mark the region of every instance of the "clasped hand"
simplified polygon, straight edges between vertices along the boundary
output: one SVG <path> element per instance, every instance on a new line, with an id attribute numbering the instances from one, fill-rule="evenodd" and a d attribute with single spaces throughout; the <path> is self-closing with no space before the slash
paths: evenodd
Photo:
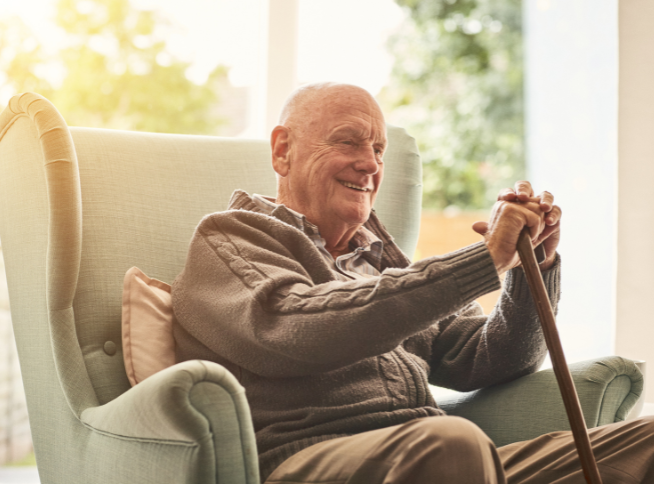
<path id="1" fill-rule="evenodd" d="M 482 235 L 497 269 L 500 274 L 520 264 L 520 260 L 516 248 L 519 234 L 525 226 L 529 227 L 533 247 L 543 244 L 545 250 L 546 258 L 540 265 L 541 270 L 548 270 L 554 262 L 560 237 L 560 221 L 562 212 L 559 206 L 554 205 L 554 196 L 546 190 L 535 197 L 531 184 L 526 181 L 518 181 L 513 189 L 508 188 L 501 191 L 492 209 L 489 222 L 476 222 L 473 226 L 473 230 Z"/>

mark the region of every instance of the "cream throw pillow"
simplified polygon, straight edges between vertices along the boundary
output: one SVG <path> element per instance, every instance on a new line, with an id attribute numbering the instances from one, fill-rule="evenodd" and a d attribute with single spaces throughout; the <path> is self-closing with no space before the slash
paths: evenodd
<path id="1" fill-rule="evenodd" d="M 136 267 L 132 267 L 125 275 L 122 302 L 122 336 L 124 360 L 127 375 L 132 386 L 142 381 L 149 376 L 157 372 L 175 364 L 175 344 L 173 336 L 173 324 L 174 314 L 172 309 L 171 286 L 161 281 L 150 278 Z"/>

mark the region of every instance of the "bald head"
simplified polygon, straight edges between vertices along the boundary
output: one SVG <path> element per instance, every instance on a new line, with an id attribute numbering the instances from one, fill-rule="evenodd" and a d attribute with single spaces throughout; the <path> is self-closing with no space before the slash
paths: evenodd
<path id="1" fill-rule="evenodd" d="M 349 99 L 363 97 L 381 113 L 380 109 L 375 99 L 364 89 L 353 85 L 328 82 L 303 85 L 295 90 L 287 99 L 282 109 L 279 120 L 280 125 L 303 131 L 307 129 L 313 124 L 320 123 L 325 109 L 335 104 Z"/>

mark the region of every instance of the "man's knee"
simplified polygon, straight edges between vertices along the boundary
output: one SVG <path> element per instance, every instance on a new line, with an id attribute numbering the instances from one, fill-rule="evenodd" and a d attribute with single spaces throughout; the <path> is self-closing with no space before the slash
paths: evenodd
<path id="1" fill-rule="evenodd" d="M 429 447 L 443 451 L 448 451 L 454 448 L 463 449 L 467 448 L 474 449 L 481 445 L 485 446 L 492 445 L 491 440 L 479 427 L 469 420 L 459 417 L 446 416 L 444 417 L 434 417 L 414 420 L 404 425 L 411 440 L 426 443 Z"/>
<path id="2" fill-rule="evenodd" d="M 457 417 L 435 417 L 415 420 L 401 426 L 387 443 L 397 451 L 394 461 L 396 465 L 392 473 L 402 474 L 402 479 L 393 482 L 413 482 L 407 476 L 416 479 L 428 476 L 438 476 L 442 479 L 448 478 L 457 479 L 474 478 L 481 482 L 497 482 L 496 477 L 502 473 L 501 466 L 495 447 L 489 437 L 475 424 L 465 419 Z M 487 479 L 481 480 L 482 476 Z"/>

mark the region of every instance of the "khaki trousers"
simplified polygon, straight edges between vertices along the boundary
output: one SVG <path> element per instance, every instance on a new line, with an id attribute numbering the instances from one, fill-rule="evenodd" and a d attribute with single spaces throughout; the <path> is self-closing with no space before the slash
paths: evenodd
<path id="1" fill-rule="evenodd" d="M 473 423 L 463 418 L 446 416 L 417 419 L 404 424 L 319 443 L 301 451 L 280 465 L 267 480 L 265 484 L 429 484 L 434 483 L 457 484 L 495 483 L 564 484 L 585 484 L 571 432 L 557 432 L 546 434 L 530 441 L 520 442 L 496 448 L 488 437 Z M 613 424 L 591 429 L 589 433 L 593 449 L 604 484 L 654 483 L 654 418 L 646 418 Z"/>

